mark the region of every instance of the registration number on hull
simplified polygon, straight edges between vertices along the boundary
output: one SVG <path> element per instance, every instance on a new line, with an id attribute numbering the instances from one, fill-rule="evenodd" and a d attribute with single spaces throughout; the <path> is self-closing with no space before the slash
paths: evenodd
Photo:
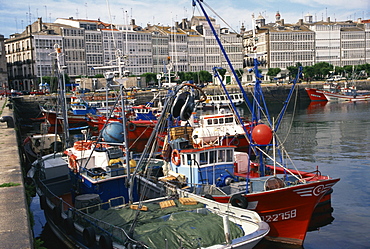
<path id="1" fill-rule="evenodd" d="M 287 211 L 283 213 L 280 213 L 268 215 L 260 215 L 261 219 L 266 222 L 274 222 L 291 219 L 296 217 L 297 215 L 296 209 L 292 209 L 294 210 Z"/>

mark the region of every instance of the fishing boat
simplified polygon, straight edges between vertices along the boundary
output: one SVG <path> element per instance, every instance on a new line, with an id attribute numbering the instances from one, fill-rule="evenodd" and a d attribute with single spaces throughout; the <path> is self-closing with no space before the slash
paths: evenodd
<path id="1" fill-rule="evenodd" d="M 318 171 L 310 173 L 294 169 L 294 163 L 289 157 L 278 137 L 278 129 L 302 71 L 301 66 L 293 83 L 289 94 L 276 121 L 270 117 L 260 84 L 262 77 L 259 72 L 257 54 L 254 54 L 254 71 L 256 78 L 256 83 L 254 87 L 253 104 L 249 100 L 239 80 L 237 82 L 246 103 L 251 112 L 251 119 L 249 127 L 242 125 L 249 142 L 249 152 L 237 152 L 235 145 L 220 143 L 221 137 L 214 137 L 214 143 L 198 143 L 191 126 L 186 124 L 192 110 L 197 104 L 191 103 L 192 90 L 182 86 L 177 88 L 169 98 L 163 112 L 172 114 L 172 118 L 182 120 L 186 125 L 168 128 L 168 137 L 163 145 L 162 156 L 167 163 L 162 169 L 163 176 L 153 177 L 151 168 L 137 168 L 140 174 L 140 182 L 151 181 L 150 190 L 154 193 L 160 194 L 165 191 L 167 183 L 175 184 L 191 193 L 200 195 L 222 203 L 228 203 L 237 207 L 256 211 L 270 225 L 270 231 L 266 238 L 273 241 L 299 245 L 303 244 L 314 209 L 325 195 L 340 179 L 323 175 Z M 202 1 L 192 1 L 200 6 L 226 59 L 237 80 L 238 78 L 217 35 L 203 7 Z M 243 124 L 237 110 L 230 97 L 228 97 L 229 102 L 232 107 L 239 124 Z M 218 78 L 227 97 L 228 93 L 218 72 L 218 68 L 214 68 L 214 75 Z M 148 146 L 155 150 L 155 139 L 148 141 Z M 156 130 L 161 131 L 157 126 Z"/>
<path id="2" fill-rule="evenodd" d="M 42 155 L 50 154 L 54 151 L 61 151 L 61 143 L 62 143 L 59 135 L 57 134 L 53 134 L 48 133 L 44 134 L 37 134 L 29 135 L 23 142 L 23 147 L 30 162 L 32 162 Z"/>
<path id="3" fill-rule="evenodd" d="M 324 96 L 323 90 L 321 90 L 314 88 L 305 88 L 305 90 L 307 93 L 311 101 L 328 101 L 328 100 L 325 95 Z"/>
<path id="4" fill-rule="evenodd" d="M 219 203 L 200 196 L 185 192 L 173 186 L 171 192 L 167 189 L 166 196 L 158 199 L 148 198 L 145 185 L 139 188 L 138 178 L 133 178 L 131 172 L 136 170 L 136 163 L 127 147 L 127 130 L 125 126 L 125 115 L 122 123 L 107 123 L 102 132 L 103 139 L 90 140 L 85 132 L 85 139 L 76 142 L 62 153 L 52 153 L 36 160 L 32 165 L 32 169 L 28 172 L 28 176 L 34 179 L 40 200 L 40 205 L 52 230 L 68 248 L 176 248 L 253 248 L 269 231 L 269 227 L 255 211 L 237 209 L 228 204 Z M 148 167 L 156 168 L 165 162 L 161 159 L 151 159 Z M 144 162 L 140 157 L 138 163 Z M 110 125 L 114 128 L 107 130 Z M 67 114 L 62 115 L 67 119 Z M 67 121 L 62 123 L 69 125 Z"/>
<path id="5" fill-rule="evenodd" d="M 202 105 L 199 105 L 198 108 L 212 108 L 229 106 L 230 104 L 228 96 L 224 94 L 207 94 L 207 100 L 202 103 Z M 242 105 L 244 102 L 243 95 L 240 93 L 231 93 L 229 95 L 232 100 L 233 104 L 236 106 Z"/>
<path id="6" fill-rule="evenodd" d="M 334 91 L 334 90 L 330 91 L 317 89 L 313 88 L 305 88 L 306 91 L 311 101 L 353 101 L 351 102 L 360 101 L 365 101 L 370 100 L 370 95 L 368 91 L 360 91 L 355 88 L 350 88 L 344 87 L 346 88 L 339 88 Z"/>
<path id="7" fill-rule="evenodd" d="M 240 151 L 249 152 L 249 143 L 244 129 L 242 124 L 238 124 L 232 112 L 227 112 L 226 109 L 219 108 L 217 112 L 213 114 L 200 115 L 198 123 L 192 125 L 193 128 L 192 135 L 191 135 L 195 145 L 202 147 L 208 144 L 212 144 L 214 143 L 224 145 L 232 145 L 236 146 L 236 151 Z M 249 129 L 250 124 L 248 121 L 244 121 L 244 125 Z"/>

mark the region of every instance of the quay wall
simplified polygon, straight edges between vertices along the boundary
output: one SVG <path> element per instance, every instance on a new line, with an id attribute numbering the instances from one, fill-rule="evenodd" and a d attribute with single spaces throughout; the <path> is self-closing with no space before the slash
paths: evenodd
<path id="1" fill-rule="evenodd" d="M 0 187 L 0 234 L 1 248 L 20 248 L 24 249 L 29 248 L 33 248 L 33 235 L 29 217 L 29 210 L 26 196 L 18 144 L 16 126 L 12 125 L 12 121 L 14 116 L 12 106 L 6 97 L 0 97 L 0 168 L 0 185 L 5 184 L 14 183 L 15 186 L 4 187 Z M 3 120 L 8 120 L 7 122 Z"/>

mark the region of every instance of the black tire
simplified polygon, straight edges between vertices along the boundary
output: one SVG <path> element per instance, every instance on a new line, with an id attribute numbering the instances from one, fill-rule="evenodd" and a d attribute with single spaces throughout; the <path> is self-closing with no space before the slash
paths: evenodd
<path id="1" fill-rule="evenodd" d="M 100 235 L 99 242 L 99 248 L 104 249 L 112 249 L 113 247 L 113 243 L 111 237 L 105 234 L 101 234 L 103 235 Z"/>
<path id="2" fill-rule="evenodd" d="M 136 130 L 136 125 L 134 123 L 130 122 L 128 124 L 128 130 L 131 131 L 131 132 Z"/>
<path id="3" fill-rule="evenodd" d="M 231 205 L 237 207 L 241 208 L 246 209 L 248 205 L 248 201 L 247 201 L 246 197 L 245 197 L 240 194 L 235 194 L 237 195 L 233 195 L 230 200 Z"/>
<path id="4" fill-rule="evenodd" d="M 86 227 L 83 231 L 83 236 L 84 242 L 87 246 L 92 247 L 95 243 L 96 238 L 95 237 L 95 230 L 91 227 Z"/>

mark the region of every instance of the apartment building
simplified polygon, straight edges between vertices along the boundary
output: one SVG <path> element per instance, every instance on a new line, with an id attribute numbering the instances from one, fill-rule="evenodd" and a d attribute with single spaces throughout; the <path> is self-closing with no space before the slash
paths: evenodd
<path id="1" fill-rule="evenodd" d="M 55 61 L 54 47 L 57 43 L 63 50 L 62 62 L 67 68 L 66 72 L 72 80 L 80 77 L 85 78 L 104 73 L 109 67 L 117 71 L 121 67 L 120 73 L 139 76 L 147 72 L 160 73 L 186 71 L 196 72 L 203 70 L 211 72 L 215 66 L 229 69 L 206 18 L 202 16 L 193 16 L 190 20 L 184 19 L 171 26 L 149 25 L 143 28 L 135 24 L 134 19 L 128 24 L 108 24 L 98 20 L 90 20 L 67 18 L 59 18 L 53 23 L 43 23 L 41 18 L 28 26 L 23 33 L 13 35 L 8 39 L 4 39 L 9 87 L 19 90 L 33 90 L 37 88 L 42 76 L 50 76 L 54 75 Z M 267 23 L 261 14 L 255 19 L 256 29 L 246 31 L 242 26 L 240 35 L 226 28 L 221 28 L 214 18 L 210 19 L 235 69 L 244 68 L 244 81 L 253 80 L 252 75 L 246 70 L 252 66 L 255 52 L 257 52 L 261 70 L 265 76 L 269 68 L 280 68 L 285 72 L 289 66 L 293 66 L 298 62 L 305 66 L 324 61 L 336 66 L 353 65 L 369 63 L 370 57 L 370 25 L 368 21 L 361 21 L 331 22 L 329 18 L 325 21 L 314 22 L 309 14 L 294 24 L 286 24 L 278 12 L 273 23 Z"/>
<path id="2" fill-rule="evenodd" d="M 8 87 L 8 78 L 7 71 L 6 56 L 5 49 L 4 36 L 2 35 L 0 35 L 0 89 L 7 89 Z"/>
<path id="3" fill-rule="evenodd" d="M 245 54 L 245 65 L 251 67 L 253 58 L 247 55 L 256 51 L 259 54 L 267 54 L 259 59 L 262 61 L 262 68 L 265 63 L 265 68 L 280 68 L 284 70 L 290 66 L 295 66 L 298 61 L 304 66 L 309 66 L 321 62 L 326 62 L 335 66 L 356 65 L 363 64 L 368 61 L 369 27 L 368 23 L 360 21 L 356 22 L 351 21 L 341 22 L 333 22 L 328 18 L 324 21 L 313 22 L 312 15 L 308 14 L 294 24 L 286 24 L 278 11 L 275 17 L 275 22 L 266 24 L 264 18 L 260 14 L 255 21 L 257 29 L 245 32 L 243 33 L 243 43 Z"/>

